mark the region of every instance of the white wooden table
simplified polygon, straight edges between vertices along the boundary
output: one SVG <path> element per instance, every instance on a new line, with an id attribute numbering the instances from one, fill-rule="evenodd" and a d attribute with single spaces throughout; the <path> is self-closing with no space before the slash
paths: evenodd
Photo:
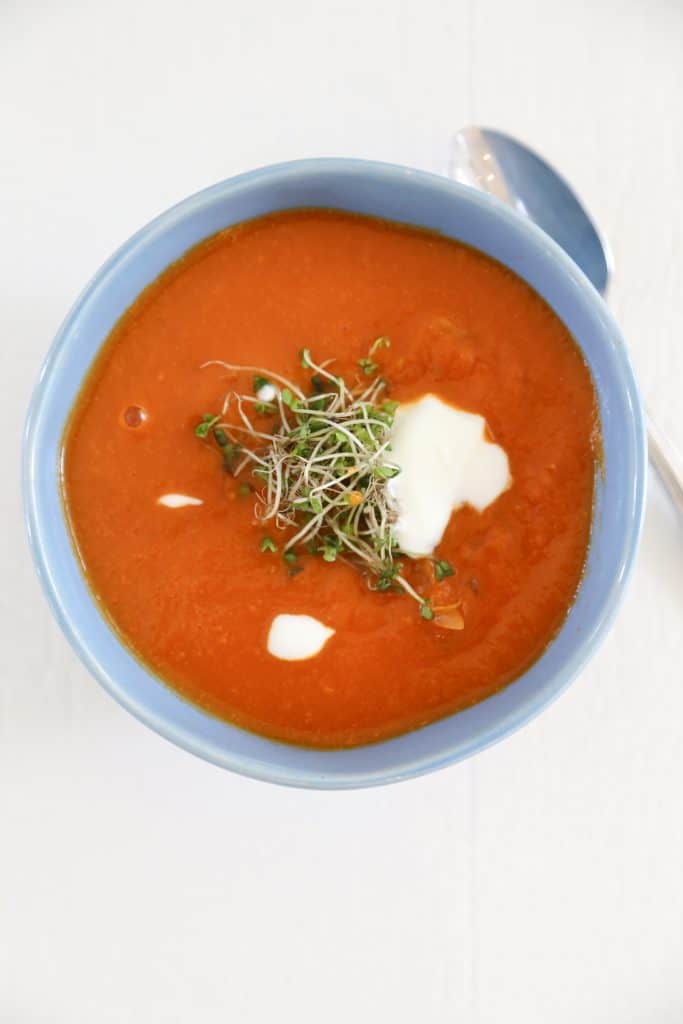
<path id="1" fill-rule="evenodd" d="M 0 335 L 2 358 L 1 444 L 0 845 L 0 1021 L 4 1024 L 124 1024 L 390 1021 L 394 1024 L 679 1024 L 683 1019 L 683 535 L 657 486 L 651 489 L 642 552 L 626 604 L 606 645 L 570 691 L 527 729 L 475 759 L 415 782 L 372 791 L 331 794 L 289 791 L 233 777 L 173 747 L 126 715 L 89 678 L 53 624 L 33 574 L 24 541 L 18 484 L 18 452 L 25 407 L 41 359 L 67 307 L 102 260 L 138 226 L 181 197 L 213 181 L 267 162 L 309 155 L 356 155 L 443 170 L 450 133 L 461 124 L 477 121 L 519 134 L 553 159 L 575 183 L 614 244 L 617 272 L 611 296 L 647 396 L 671 434 L 683 446 L 683 131 L 683 7 L 674 0 L 481 0 L 317 0 L 193 0 L 40 3 L 6 0 L 0 7 Z"/>

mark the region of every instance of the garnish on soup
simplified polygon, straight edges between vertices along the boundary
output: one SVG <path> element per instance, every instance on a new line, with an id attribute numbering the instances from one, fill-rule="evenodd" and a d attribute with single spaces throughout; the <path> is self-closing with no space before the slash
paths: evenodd
<path id="1" fill-rule="evenodd" d="M 256 482 L 256 519 L 286 532 L 283 557 L 293 559 L 302 546 L 328 563 L 344 561 L 360 570 L 368 579 L 369 589 L 407 594 L 419 603 L 422 620 L 434 620 L 430 596 L 418 592 L 404 575 L 402 557 L 426 557 L 438 543 L 453 509 L 467 500 L 484 508 L 509 484 L 508 460 L 502 449 L 484 440 L 484 420 L 428 396 L 411 412 L 405 412 L 399 438 L 399 463 L 391 457 L 395 415 L 400 403 L 388 398 L 388 382 L 374 356 L 392 343 L 382 335 L 370 344 L 367 356 L 357 360 L 365 380 L 348 383 L 343 376 L 333 373 L 333 361 L 317 364 L 308 348 L 301 351 L 300 362 L 309 375 L 306 387 L 265 369 L 216 361 L 212 363 L 244 378 L 253 373 L 252 394 L 228 391 L 219 414 L 205 413 L 194 432 L 202 441 L 212 437 L 232 475 L 250 473 Z M 433 557 L 435 582 L 454 575 L 454 567 L 446 560 Z M 462 614 L 455 618 L 444 615 L 438 620 L 444 628 L 463 628 Z M 398 538 L 404 538 L 429 550 L 411 551 Z M 275 550 L 274 540 L 265 536 L 260 550 Z M 406 487 L 396 487 L 395 480 L 405 469 Z"/>

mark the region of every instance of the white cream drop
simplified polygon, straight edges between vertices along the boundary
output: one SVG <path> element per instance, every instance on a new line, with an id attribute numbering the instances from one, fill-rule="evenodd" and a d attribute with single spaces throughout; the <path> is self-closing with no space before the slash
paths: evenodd
<path id="1" fill-rule="evenodd" d="M 417 557 L 431 554 L 439 543 L 454 510 L 467 502 L 480 512 L 507 489 L 511 482 L 508 458 L 502 447 L 485 439 L 485 418 L 454 407 L 430 393 L 414 402 L 403 404 L 397 409 L 392 434 L 392 449 L 387 459 L 400 467 L 401 472 L 389 481 L 388 490 L 398 515 L 393 531 L 400 546 L 407 554 Z"/>
<path id="2" fill-rule="evenodd" d="M 203 504 L 202 500 L 188 495 L 177 493 L 171 493 L 160 496 L 157 500 L 157 504 L 174 509 L 187 506 L 198 506 Z"/>
<path id="3" fill-rule="evenodd" d="M 277 395 L 277 389 L 272 383 L 266 383 L 261 386 L 256 393 L 257 399 L 261 402 L 273 402 Z"/>
<path id="4" fill-rule="evenodd" d="M 281 660 L 291 661 L 308 659 L 318 654 L 335 631 L 328 627 L 312 616 L 306 615 L 279 614 L 272 620 L 267 641 L 267 649 L 271 655 Z"/>

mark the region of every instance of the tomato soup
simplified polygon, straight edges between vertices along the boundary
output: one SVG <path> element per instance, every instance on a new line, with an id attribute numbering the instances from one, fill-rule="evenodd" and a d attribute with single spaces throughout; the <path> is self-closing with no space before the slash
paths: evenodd
<path id="1" fill-rule="evenodd" d="M 193 249 L 146 290 L 116 326 L 87 378 L 66 430 L 63 457 L 63 494 L 75 545 L 99 607 L 127 646 L 169 686 L 215 715 L 279 740 L 316 747 L 345 747 L 389 738 L 480 701 L 513 681 L 538 658 L 558 630 L 574 599 L 586 559 L 591 523 L 598 429 L 594 384 L 580 350 L 557 316 L 523 280 L 487 256 L 452 240 L 405 226 L 340 212 L 299 209 L 234 226 Z M 464 497 L 439 528 L 435 549 L 406 555 L 392 539 L 384 554 L 392 571 L 365 571 L 356 550 L 378 551 L 384 538 L 355 538 L 351 513 L 356 502 L 387 535 L 399 520 L 390 488 L 409 477 L 391 463 L 393 422 L 426 397 L 434 408 L 477 414 L 456 422 L 484 425 L 480 448 L 506 465 L 506 484 L 484 502 Z M 287 550 L 287 538 L 325 523 L 324 488 L 307 485 L 300 518 L 294 497 L 290 519 L 264 521 L 265 490 L 285 486 L 290 457 L 320 466 L 327 457 L 314 438 L 284 453 L 267 445 L 281 445 L 282 420 L 298 430 L 309 411 L 313 431 L 328 415 L 315 393 L 344 388 L 338 377 L 371 398 L 388 432 L 382 463 L 346 488 L 344 475 L 359 472 L 348 452 L 361 446 L 341 424 L 331 426 L 332 455 L 347 452 L 333 506 L 344 511 L 336 545 L 320 534 Z M 434 450 L 456 436 L 443 419 L 423 422 L 414 479 L 420 482 Z M 291 648 L 297 624 L 317 623 L 311 650 L 291 656 L 276 647 L 275 633 Z M 243 459 L 244 434 L 258 438 L 253 460 Z M 229 391 L 253 394 L 240 402 L 224 403 Z M 229 460 L 227 433 L 241 440 Z M 239 418 L 245 410 L 253 432 Z M 361 395 L 357 409 L 371 407 Z"/>

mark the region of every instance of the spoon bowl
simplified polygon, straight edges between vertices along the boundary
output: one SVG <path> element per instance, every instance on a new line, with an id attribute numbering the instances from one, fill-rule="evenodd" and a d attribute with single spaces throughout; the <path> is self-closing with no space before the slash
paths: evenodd
<path id="1" fill-rule="evenodd" d="M 511 204 L 532 220 L 556 241 L 582 269 L 591 282 L 602 295 L 606 293 L 612 270 L 612 257 L 606 240 L 570 186 L 555 169 L 533 150 L 510 136 L 496 130 L 466 128 L 456 136 L 456 144 L 464 154 L 468 149 L 475 159 L 481 156 L 486 175 L 499 174 L 512 198 Z M 479 146 L 478 134 L 483 139 L 486 149 L 483 153 Z"/>
<path id="2" fill-rule="evenodd" d="M 573 259 L 600 294 L 605 296 L 613 269 L 612 257 L 608 243 L 583 205 L 564 178 L 548 163 L 530 148 L 507 134 L 488 128 L 469 126 L 457 132 L 454 138 L 448 172 L 452 179 L 496 197 L 542 229 Z M 647 413 L 648 448 L 649 458 L 679 512 L 683 517 L 683 458 L 671 441 Z"/>

